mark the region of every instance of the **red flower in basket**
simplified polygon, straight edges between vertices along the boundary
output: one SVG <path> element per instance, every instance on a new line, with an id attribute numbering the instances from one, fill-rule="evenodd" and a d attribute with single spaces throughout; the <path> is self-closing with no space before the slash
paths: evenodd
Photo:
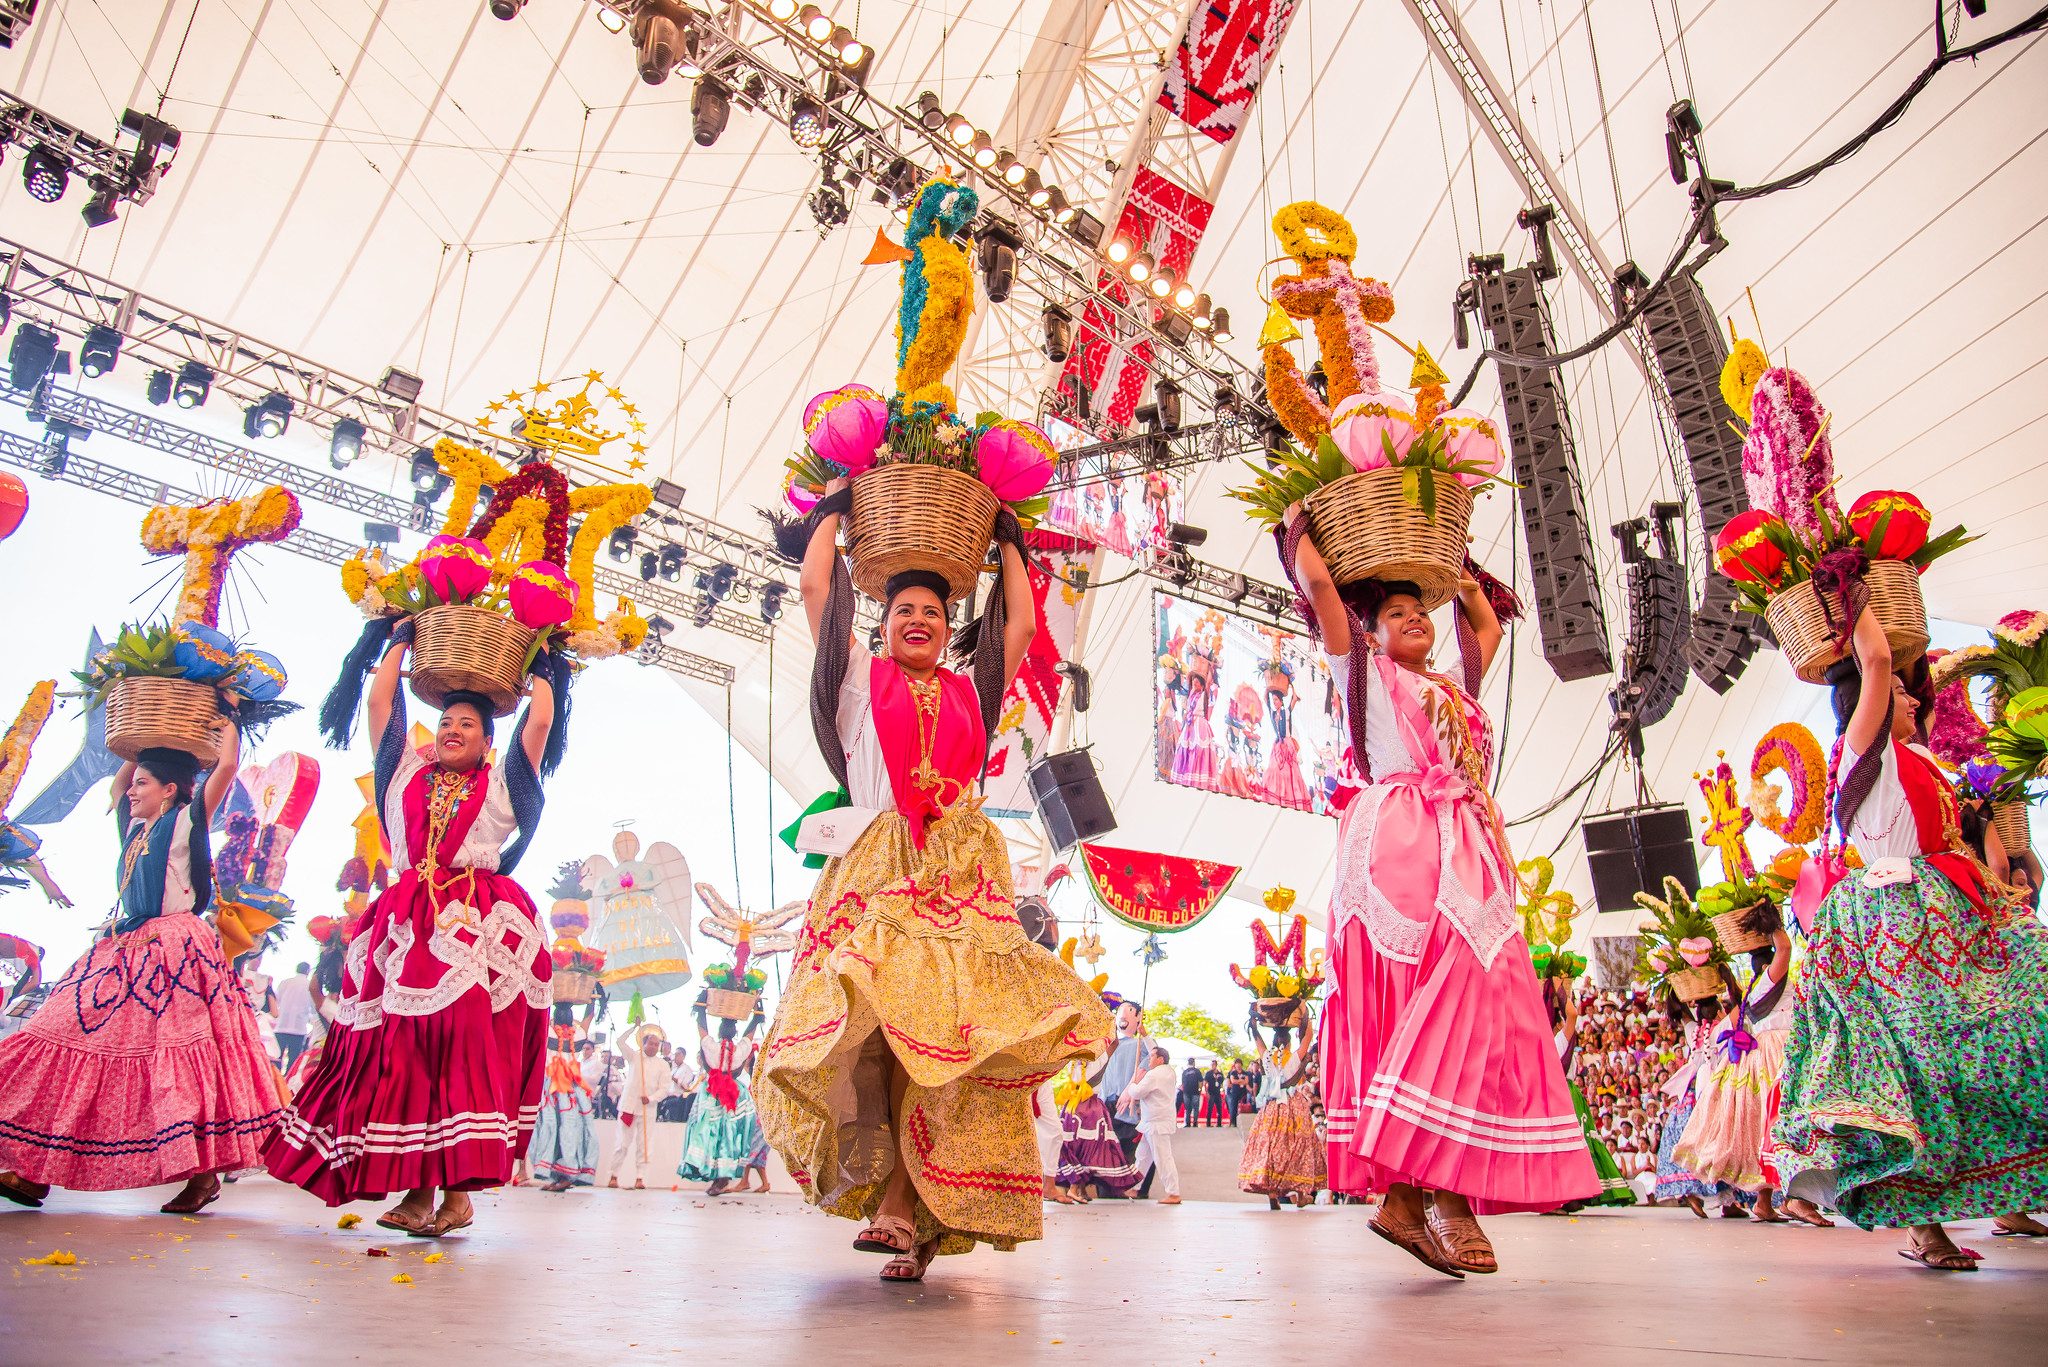
<path id="1" fill-rule="evenodd" d="M 1769 511 L 1752 509 L 1730 519 L 1715 539 L 1714 552 L 1717 565 L 1724 574 L 1737 581 L 1773 585 L 1783 570 L 1788 557 L 1769 538 L 1770 531 L 1783 529 L 1783 522 Z"/>
<path id="2" fill-rule="evenodd" d="M 544 631 L 569 620 L 577 603 L 579 588 L 561 568 L 546 561 L 534 560 L 523 563 L 514 574 L 509 587 L 510 605 L 514 619 L 522 625 L 537 631 Z"/>
<path id="3" fill-rule="evenodd" d="M 430 541 L 419 562 L 421 574 L 443 603 L 464 603 L 488 585 L 491 576 L 492 562 L 489 550 L 482 542 L 464 537 L 437 535 Z"/>
<path id="4" fill-rule="evenodd" d="M 1854 531 L 1867 541 L 1876 531 L 1880 522 L 1885 523 L 1882 541 L 1871 548 L 1871 555 L 1883 559 L 1904 559 L 1917 553 L 1927 542 L 1931 525 L 1930 511 L 1911 493 L 1900 491 L 1870 491 L 1857 500 L 1850 509 L 1849 522 Z"/>

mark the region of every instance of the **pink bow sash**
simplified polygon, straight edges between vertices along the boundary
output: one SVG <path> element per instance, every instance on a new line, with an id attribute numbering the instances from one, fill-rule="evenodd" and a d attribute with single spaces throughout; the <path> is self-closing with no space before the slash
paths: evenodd
<path id="1" fill-rule="evenodd" d="M 1463 773 L 1454 767 L 1438 762 L 1419 772 L 1409 772 L 1384 776 L 1379 781 L 1385 784 L 1407 786 L 1415 789 L 1428 810 L 1434 813 L 1443 805 L 1455 802 L 1470 795 L 1471 789 Z"/>

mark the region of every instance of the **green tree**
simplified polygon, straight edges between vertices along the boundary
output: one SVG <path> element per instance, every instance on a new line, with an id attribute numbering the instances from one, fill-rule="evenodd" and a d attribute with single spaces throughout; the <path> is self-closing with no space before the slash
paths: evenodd
<path id="1" fill-rule="evenodd" d="M 1169 1037 L 1190 1042 L 1217 1057 L 1227 1059 L 1244 1052 L 1230 1027 L 1197 1005 L 1176 1006 L 1168 1000 L 1157 998 L 1145 1012 L 1143 1023 L 1148 1035 Z"/>

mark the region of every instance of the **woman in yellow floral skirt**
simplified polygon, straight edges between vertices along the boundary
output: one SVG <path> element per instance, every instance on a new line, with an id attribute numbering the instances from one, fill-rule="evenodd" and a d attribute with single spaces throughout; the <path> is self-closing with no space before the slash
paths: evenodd
<path id="1" fill-rule="evenodd" d="M 1099 999 L 1059 958 L 1027 940 L 1014 912 L 1007 848 L 973 791 L 984 762 L 991 719 L 1033 636 L 1035 614 L 1013 515 L 1001 515 L 1002 571 L 986 617 L 953 635 L 943 575 L 913 568 L 889 579 L 884 617 L 887 655 L 849 662 L 852 588 L 834 541 L 851 496 L 836 480 L 810 518 L 800 586 L 819 652 L 813 683 L 813 725 L 826 758 L 845 784 L 851 823 L 873 816 L 848 849 L 826 863 L 811 900 L 790 980 L 757 1066 L 755 1093 L 761 1124 L 811 1202 L 834 1214 L 867 1222 L 853 1247 L 889 1255 L 884 1279 L 918 1281 L 936 1253 L 967 1253 L 978 1240 L 1005 1249 L 1042 1234 L 1042 1177 L 1029 1102 L 1034 1091 L 1070 1060 L 1096 1057 L 1107 1045 L 1113 1026 Z M 940 667 L 948 644 L 975 659 L 974 678 Z"/>

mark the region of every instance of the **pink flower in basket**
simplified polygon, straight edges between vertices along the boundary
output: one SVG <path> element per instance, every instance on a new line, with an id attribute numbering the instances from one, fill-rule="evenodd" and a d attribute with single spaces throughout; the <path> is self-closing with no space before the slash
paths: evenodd
<path id="1" fill-rule="evenodd" d="M 1655 970 L 1660 973 L 1668 970 L 1671 965 L 1671 953 L 1668 947 L 1660 945 L 1652 949 L 1647 956 L 1648 963 Z"/>
<path id="2" fill-rule="evenodd" d="M 1833 488 L 1835 474 L 1826 411 L 1803 376 L 1785 367 L 1773 367 L 1762 374 L 1752 396 L 1753 420 L 1742 449 L 1745 486 L 1751 506 L 1773 512 L 1803 536 L 1819 535 L 1815 501 L 1837 522 L 1843 518 Z"/>
<path id="3" fill-rule="evenodd" d="M 522 625 L 537 631 L 546 630 L 567 621 L 574 611 L 580 589 L 561 568 L 547 561 L 533 560 L 522 564 L 515 573 L 508 589 L 513 618 Z"/>
<path id="4" fill-rule="evenodd" d="M 796 482 L 795 470 L 786 472 L 783 483 L 783 489 L 785 500 L 790 507 L 800 515 L 807 515 L 820 499 L 821 495 Z"/>
<path id="5" fill-rule="evenodd" d="M 1330 436 L 1355 471 L 1365 472 L 1388 467 L 1387 444 L 1391 440 L 1395 461 L 1405 457 L 1416 436 L 1412 404 L 1405 396 L 1374 389 L 1350 397 L 1333 413 Z"/>
<path id="6" fill-rule="evenodd" d="M 1047 434 L 1031 424 L 1015 420 L 1003 420 L 986 430 L 975 447 L 981 478 L 1000 501 L 1013 502 L 1033 498 L 1045 488 L 1058 464 L 1058 454 Z"/>
<path id="7" fill-rule="evenodd" d="M 1467 488 L 1475 487 L 1499 473 L 1503 463 L 1503 452 L 1497 425 L 1484 413 L 1470 408 L 1453 408 L 1439 414 L 1435 423 L 1445 432 L 1445 451 L 1452 464 L 1471 462 L 1482 466 L 1482 472 L 1456 474 L 1455 478 Z"/>
<path id="8" fill-rule="evenodd" d="M 887 403 L 880 394 L 864 385 L 851 384 L 812 398 L 804 413 L 805 439 L 813 452 L 845 469 L 850 477 L 866 471 L 874 464 L 876 451 L 886 435 L 888 419 Z"/>
<path id="9" fill-rule="evenodd" d="M 437 534 L 429 543 L 419 560 L 420 572 L 435 594 L 445 603 L 465 603 L 488 585 L 492 571 L 492 559 L 488 549 L 480 540 Z"/>
<path id="10" fill-rule="evenodd" d="M 1713 947 L 1713 941 L 1706 937 L 1691 937 L 1678 941 L 1677 947 L 1685 962 L 1695 968 L 1705 966 L 1709 961 Z"/>

